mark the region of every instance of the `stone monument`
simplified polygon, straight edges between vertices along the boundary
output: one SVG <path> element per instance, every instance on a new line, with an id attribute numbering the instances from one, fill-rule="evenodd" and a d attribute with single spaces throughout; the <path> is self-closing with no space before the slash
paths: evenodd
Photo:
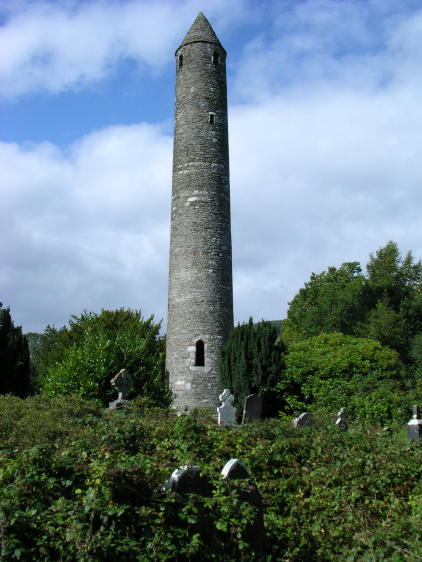
<path id="1" fill-rule="evenodd" d="M 168 308 L 168 324 L 166 342 L 166 369 L 170 387 L 175 396 L 174 404 L 179 413 L 195 407 L 208 407 L 215 411 L 220 388 L 217 364 L 221 349 L 233 324 L 231 234 L 226 75 L 226 52 L 204 14 L 199 14 L 176 52 L 176 91 L 174 137 Z"/>
<path id="2" fill-rule="evenodd" d="M 308 412 L 303 412 L 303 413 L 293 420 L 293 426 L 296 428 L 300 428 L 310 426 L 313 424 L 313 420 L 311 414 Z"/>
<path id="3" fill-rule="evenodd" d="M 119 409 L 123 407 L 128 402 L 127 399 L 128 394 L 133 385 L 133 379 L 129 372 L 125 369 L 121 369 L 110 381 L 111 385 L 115 387 L 118 393 L 118 398 L 114 401 L 109 403 L 109 409 Z"/>
<path id="4" fill-rule="evenodd" d="M 414 440 L 420 440 L 422 433 L 422 421 L 420 418 L 420 409 L 418 405 L 413 405 L 413 414 L 412 419 L 408 422 L 407 427 L 407 435 L 409 439 Z"/>
<path id="5" fill-rule="evenodd" d="M 347 412 L 343 406 L 337 414 L 336 426 L 342 430 L 345 431 L 349 428 L 348 420 L 349 417 Z"/>
<path id="6" fill-rule="evenodd" d="M 246 397 L 244 402 L 244 406 L 242 420 L 242 424 L 251 423 L 257 421 L 261 419 L 262 411 L 262 399 L 259 395 L 255 394 L 251 394 Z"/>
<path id="7" fill-rule="evenodd" d="M 218 396 L 223 405 L 217 408 L 218 420 L 218 424 L 221 425 L 231 427 L 236 425 L 235 415 L 236 417 L 236 409 L 233 405 L 234 396 L 230 393 L 229 389 L 224 389 L 223 393 Z"/>

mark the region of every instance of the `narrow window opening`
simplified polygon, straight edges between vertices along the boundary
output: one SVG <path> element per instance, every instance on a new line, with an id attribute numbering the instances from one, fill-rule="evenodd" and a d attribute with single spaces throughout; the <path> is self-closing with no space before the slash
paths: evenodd
<path id="1" fill-rule="evenodd" d="M 204 343 L 201 339 L 196 342 L 195 357 L 195 366 L 204 366 L 205 364 L 205 354 Z"/>
<path id="2" fill-rule="evenodd" d="M 209 123 L 211 124 L 215 124 L 216 118 L 216 114 L 212 112 L 209 112 Z"/>
<path id="3" fill-rule="evenodd" d="M 212 62 L 215 66 L 216 65 L 220 64 L 220 54 L 218 52 L 214 52 L 212 56 Z"/>
<path id="4" fill-rule="evenodd" d="M 179 55 L 178 60 L 178 68 L 181 68 L 183 65 L 183 55 Z"/>

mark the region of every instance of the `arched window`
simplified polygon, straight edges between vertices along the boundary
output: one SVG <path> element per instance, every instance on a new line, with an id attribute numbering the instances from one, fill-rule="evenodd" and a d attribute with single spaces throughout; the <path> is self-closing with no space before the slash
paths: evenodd
<path id="1" fill-rule="evenodd" d="M 195 353 L 195 366 L 204 366 L 205 364 L 205 354 L 204 343 L 201 339 L 196 342 Z"/>
<path id="2" fill-rule="evenodd" d="M 179 55 L 178 60 L 178 68 L 181 68 L 183 65 L 183 55 L 181 55 L 183 54 Z"/>
<path id="3" fill-rule="evenodd" d="M 216 65 L 220 64 L 220 54 L 217 52 L 215 50 L 212 56 L 212 62 L 215 66 Z"/>

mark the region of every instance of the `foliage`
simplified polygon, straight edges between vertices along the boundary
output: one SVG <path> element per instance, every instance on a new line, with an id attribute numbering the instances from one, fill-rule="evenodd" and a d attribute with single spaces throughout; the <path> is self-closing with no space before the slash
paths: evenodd
<path id="1" fill-rule="evenodd" d="M 0 304 L 0 394 L 10 393 L 22 397 L 26 396 L 29 390 L 30 369 L 28 344 L 25 336 L 23 336 L 21 327 L 15 327 L 10 314 L 10 308 L 5 308 Z"/>
<path id="2" fill-rule="evenodd" d="M 355 325 L 362 320 L 365 314 L 364 303 L 366 280 L 361 272 L 361 268 L 358 262 L 342 263 L 340 268 L 331 267 L 319 274 L 312 273 L 310 279 L 294 298 L 289 307 L 288 316 L 283 332 L 283 338 L 287 341 L 295 341 L 324 332 L 341 332 L 347 334 L 353 334 Z"/>
<path id="3" fill-rule="evenodd" d="M 235 395 L 235 406 L 238 412 L 242 412 L 244 399 L 248 395 L 254 393 L 260 393 L 263 397 L 264 416 L 273 415 L 277 412 L 278 399 L 274 391 L 274 387 L 278 379 L 284 345 L 277 342 L 277 329 L 269 321 L 264 321 L 254 324 L 251 317 L 248 323 L 240 324 L 232 330 L 222 351 L 220 363 L 220 375 L 223 388 L 229 388 Z"/>
<path id="4" fill-rule="evenodd" d="M 100 314 L 85 312 L 78 317 L 72 315 L 68 328 L 64 327 L 60 330 L 47 328 L 44 342 L 38 352 L 38 366 L 41 370 L 41 392 L 51 396 L 57 396 L 75 393 L 86 398 L 99 399 L 104 403 L 115 398 L 115 392 L 110 384 L 111 377 L 123 368 L 127 368 L 135 381 L 130 397 L 140 395 L 152 398 L 157 404 L 165 405 L 169 403 L 170 397 L 164 379 L 164 341 L 159 335 L 160 325 L 153 322 L 153 317 L 144 320 L 140 311 L 120 309 L 114 311 L 102 310 Z"/>
<path id="5" fill-rule="evenodd" d="M 300 412 L 307 409 L 317 409 L 328 412 L 334 412 L 344 405 L 359 421 L 373 423 L 389 423 L 402 415 L 402 396 L 398 382 L 400 365 L 397 353 L 373 340 L 344 335 L 339 332 L 315 336 L 291 345 L 285 359 L 286 366 L 278 383 L 278 389 L 284 400 L 284 411 L 291 414 Z"/>
<path id="6" fill-rule="evenodd" d="M 272 420 L 231 430 L 218 426 L 201 415 L 175 417 L 169 410 L 149 409 L 143 400 L 119 412 L 101 411 L 92 404 L 73 397 L 63 417 L 57 416 L 58 408 L 65 407 L 66 400 L 37 397 L 23 401 L 5 396 L 1 405 L 4 410 L 2 434 L 13 431 L 15 443 L 6 440 L 0 455 L 0 509 L 2 556 L 5 560 L 111 561 L 210 560 L 226 561 L 257 560 L 416 560 L 421 557 L 422 447 L 420 443 L 409 444 L 396 429 L 391 436 L 376 427 L 353 427 L 349 432 L 338 431 L 332 422 L 298 430 L 280 420 Z M 263 495 L 265 534 L 265 555 L 261 556 L 246 539 L 245 530 L 254 515 L 250 506 L 242 501 L 238 486 L 231 486 L 218 476 L 224 464 L 232 457 L 240 458 L 249 468 Z M 177 466 L 196 463 L 211 480 L 213 491 L 209 497 L 185 496 L 160 490 L 160 486 Z M 39 432 L 27 437 L 27 424 L 17 424 L 28 407 Z M 57 428 L 54 436 L 47 434 L 49 424 Z"/>
<path id="7" fill-rule="evenodd" d="M 312 274 L 310 279 L 289 304 L 288 316 L 282 335 L 284 341 L 293 342 L 325 332 L 341 332 L 345 334 L 371 338 L 396 350 L 405 364 L 412 365 L 411 350 L 413 338 L 422 331 L 422 261 L 415 262 L 411 252 L 402 257 L 396 243 L 391 241 L 371 256 L 366 267 L 367 273 L 366 278 L 361 272 L 361 265 L 357 262 L 343 263 L 339 268 L 331 267 L 319 274 Z"/>

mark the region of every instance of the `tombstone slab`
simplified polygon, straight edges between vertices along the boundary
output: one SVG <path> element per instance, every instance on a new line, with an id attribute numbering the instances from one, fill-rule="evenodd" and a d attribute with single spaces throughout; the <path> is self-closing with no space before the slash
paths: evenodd
<path id="1" fill-rule="evenodd" d="M 340 429 L 344 431 L 348 430 L 349 425 L 348 420 L 349 415 L 343 406 L 337 414 L 336 426 Z"/>
<path id="2" fill-rule="evenodd" d="M 420 418 L 420 409 L 418 405 L 413 405 L 413 414 L 412 419 L 408 422 L 407 427 L 407 434 L 408 438 L 415 441 L 420 439 L 422 435 L 422 421 Z"/>
<path id="3" fill-rule="evenodd" d="M 223 393 L 219 394 L 219 398 L 223 405 L 217 408 L 218 420 L 218 424 L 224 426 L 232 427 L 236 425 L 235 417 L 236 415 L 236 409 L 232 405 L 234 398 L 234 396 L 230 393 L 229 389 L 224 389 Z"/>
<path id="4" fill-rule="evenodd" d="M 239 490 L 239 496 L 240 500 L 248 503 L 255 508 L 255 516 L 246 524 L 244 532 L 244 539 L 253 549 L 257 553 L 263 553 L 265 550 L 265 538 L 263 516 L 263 504 L 261 494 L 257 486 L 254 482 L 247 468 L 240 460 L 233 458 L 226 463 L 221 473 L 224 478 L 231 481 L 244 481 Z"/>
<path id="5" fill-rule="evenodd" d="M 242 420 L 242 424 L 251 423 L 261 419 L 262 411 L 262 399 L 259 395 L 255 394 L 251 394 L 246 397 L 244 402 L 244 406 Z"/>
<path id="6" fill-rule="evenodd" d="M 173 471 L 169 479 L 164 484 L 162 487 L 165 490 L 170 490 L 178 493 L 182 495 L 190 493 L 195 493 L 205 497 L 211 495 L 211 486 L 209 480 L 206 476 L 201 475 L 201 470 L 199 466 L 194 466 L 184 465 Z"/>
<path id="7" fill-rule="evenodd" d="M 300 428 L 310 426 L 313 424 L 313 420 L 312 415 L 308 412 L 303 412 L 303 413 L 293 420 L 293 426 L 296 428 Z"/>

